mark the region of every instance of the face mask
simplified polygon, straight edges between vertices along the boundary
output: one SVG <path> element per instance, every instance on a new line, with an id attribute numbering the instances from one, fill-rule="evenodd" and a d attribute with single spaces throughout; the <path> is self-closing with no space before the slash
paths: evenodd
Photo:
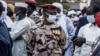
<path id="1" fill-rule="evenodd" d="M 56 15 L 49 15 L 49 17 L 47 19 L 48 22 L 53 23 L 54 23 L 56 19 Z"/>
<path id="2" fill-rule="evenodd" d="M 19 16 L 15 14 L 14 15 L 15 21 L 18 21 L 19 20 Z"/>
<path id="3" fill-rule="evenodd" d="M 89 15 L 88 14 L 87 19 L 89 23 L 94 23 L 95 22 L 94 15 Z"/>
<path id="4" fill-rule="evenodd" d="M 8 13 L 7 11 L 7 15 L 10 17 L 13 16 L 13 12 L 9 11 Z"/>

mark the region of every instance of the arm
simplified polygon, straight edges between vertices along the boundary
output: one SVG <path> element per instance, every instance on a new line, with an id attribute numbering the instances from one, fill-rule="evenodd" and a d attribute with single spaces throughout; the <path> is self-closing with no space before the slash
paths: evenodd
<path id="1" fill-rule="evenodd" d="M 61 29 L 61 38 L 60 36 L 62 45 L 65 45 L 67 41 L 66 42 L 67 38 L 66 34 L 63 29 Z"/>
<path id="2" fill-rule="evenodd" d="M 80 56 L 81 49 L 82 48 L 76 45 L 78 44 L 77 40 L 74 42 L 75 46 L 74 56 Z M 78 37 L 79 35 L 81 38 L 82 34 L 83 31 L 81 30 L 83 30 L 82 27 L 79 31 Z"/>
<path id="3" fill-rule="evenodd" d="M 67 38 L 72 39 L 73 38 L 75 31 L 74 26 L 72 22 L 69 18 L 66 18 L 67 29 L 69 37 Z"/>
<path id="4" fill-rule="evenodd" d="M 26 22 L 21 22 L 20 25 L 18 25 L 14 27 L 15 29 L 10 32 L 12 33 L 10 33 L 13 40 L 14 40 L 25 32 L 29 29 L 29 24 Z"/>

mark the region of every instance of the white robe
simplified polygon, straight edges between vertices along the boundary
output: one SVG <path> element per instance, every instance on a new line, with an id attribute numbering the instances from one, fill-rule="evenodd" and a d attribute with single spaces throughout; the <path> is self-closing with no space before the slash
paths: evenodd
<path id="1" fill-rule="evenodd" d="M 31 27 L 32 26 L 36 23 L 32 22 L 33 21 L 29 18 L 27 17 L 19 21 L 15 21 L 15 22 L 12 28 L 10 33 L 14 43 L 12 53 L 13 51 L 12 56 L 27 56 L 26 48 L 26 44 L 25 41 L 27 38 L 26 39 L 27 35 L 26 36 L 27 32 Z M 21 37 L 20 38 L 19 40 L 15 40 L 20 36 L 23 36 Z"/>
<path id="2" fill-rule="evenodd" d="M 12 24 L 13 26 L 13 22 L 7 15 L 5 20 L 4 18 L 4 21 L 9 29 L 10 27 L 11 29 Z"/>

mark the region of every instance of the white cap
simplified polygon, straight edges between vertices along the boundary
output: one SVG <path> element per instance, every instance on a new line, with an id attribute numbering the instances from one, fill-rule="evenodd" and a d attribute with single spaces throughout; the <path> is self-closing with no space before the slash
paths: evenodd
<path id="1" fill-rule="evenodd" d="M 70 11 L 68 11 L 68 15 L 75 14 L 77 13 L 73 10 Z"/>
<path id="2" fill-rule="evenodd" d="M 76 13 L 77 15 L 81 14 L 81 11 L 77 11 Z"/>
<path id="3" fill-rule="evenodd" d="M 15 2 L 15 7 L 20 7 L 27 8 L 29 6 L 25 3 L 17 2 L 16 4 Z"/>

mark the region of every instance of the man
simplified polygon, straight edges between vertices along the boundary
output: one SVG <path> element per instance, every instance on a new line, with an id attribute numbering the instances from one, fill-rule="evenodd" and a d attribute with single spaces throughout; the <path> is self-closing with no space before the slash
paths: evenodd
<path id="1" fill-rule="evenodd" d="M 28 4 L 27 15 L 29 17 L 37 24 L 41 22 L 41 19 L 38 12 L 36 10 L 36 4 L 37 4 L 35 0 L 26 0 L 24 1 Z"/>
<path id="2" fill-rule="evenodd" d="M 56 19 L 56 7 L 51 4 L 46 4 L 42 6 L 43 10 L 43 16 L 42 20 L 43 18 L 43 23 L 39 25 L 34 28 L 31 29 L 30 32 L 32 36 L 28 36 L 31 38 L 27 45 L 28 55 L 29 56 L 62 56 L 63 51 L 62 53 L 62 51 L 66 42 L 66 36 L 62 28 L 58 25 L 54 24 L 54 23 Z"/>
<path id="3" fill-rule="evenodd" d="M 91 15 L 91 14 L 87 16 L 87 19 L 89 23 L 80 28 L 78 35 L 78 37 L 82 37 L 81 38 L 77 40 L 77 45 L 75 47 L 75 51 L 74 56 L 89 56 L 91 49 L 92 45 L 95 41 L 100 35 L 100 29 L 98 25 L 100 25 L 98 23 L 100 22 L 98 20 L 96 21 L 97 18 L 96 17 L 97 12 L 98 14 L 97 9 L 98 8 L 100 7 L 97 7 L 95 4 L 93 8 L 96 8 L 92 10 L 91 10 L 94 15 Z M 82 38 L 85 38 L 86 39 L 84 43 L 83 42 L 81 46 L 78 45 L 84 40 L 84 39 Z M 95 11 L 95 9 L 96 9 L 96 10 Z M 98 17 L 98 19 L 99 19 L 99 18 Z M 87 50 L 87 51 L 86 52 L 86 50 Z"/>
<path id="4" fill-rule="evenodd" d="M 11 19 L 7 16 L 7 3 L 5 1 L 1 1 L 3 5 L 4 9 L 3 13 L 2 18 L 4 18 L 4 22 L 5 22 L 9 31 L 11 30 L 11 27 L 13 23 Z"/>
<path id="5" fill-rule="evenodd" d="M 59 3 L 53 3 L 53 5 L 57 7 L 57 19 L 56 23 L 62 27 L 62 28 L 65 32 L 67 37 L 68 37 L 65 47 L 65 56 L 72 56 L 72 41 L 71 40 L 74 35 L 74 27 L 72 21 L 67 17 L 63 14 L 63 5 Z"/>
<path id="6" fill-rule="evenodd" d="M 94 23 L 95 20 L 94 19 L 95 14 L 99 12 L 100 10 L 99 6 L 95 4 L 93 5 L 88 7 L 87 10 L 87 16 L 81 17 L 78 22 L 78 25 L 76 30 L 75 35 L 73 39 L 77 38 L 78 33 L 81 27 L 89 23 Z"/>
<path id="7" fill-rule="evenodd" d="M 28 41 L 27 40 L 26 36 L 27 38 L 27 32 L 29 28 L 30 30 L 31 26 L 35 25 L 34 24 L 33 20 L 29 19 L 31 18 L 26 17 L 26 14 L 27 4 L 23 3 L 15 3 L 15 8 L 16 6 L 15 10 L 16 16 L 15 14 L 15 19 L 17 19 L 17 21 L 15 21 L 11 29 L 11 36 L 13 40 L 14 43 L 13 48 L 13 56 L 27 56 L 26 47 L 26 42 L 24 41 Z"/>
<path id="8" fill-rule="evenodd" d="M 77 26 L 77 23 L 79 19 L 77 16 L 75 11 L 74 10 L 70 10 L 69 12 L 68 10 L 68 17 L 72 20 L 75 30 Z"/>
<path id="9" fill-rule="evenodd" d="M 12 42 L 13 43 L 10 37 L 10 35 L 8 31 L 7 27 L 4 21 L 4 19 L 2 15 L 3 15 L 4 8 L 2 2 L 0 0 L 0 56 L 12 56 L 12 44 L 13 46 Z"/>

